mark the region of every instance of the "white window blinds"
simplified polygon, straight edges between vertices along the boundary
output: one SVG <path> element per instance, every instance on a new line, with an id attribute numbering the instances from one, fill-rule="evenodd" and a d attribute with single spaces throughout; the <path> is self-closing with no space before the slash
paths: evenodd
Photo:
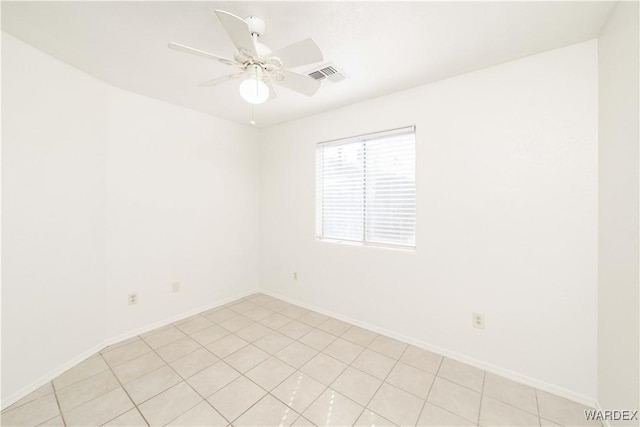
<path id="1" fill-rule="evenodd" d="M 367 244 L 390 245 L 415 247 L 415 133 L 414 126 L 395 130 L 318 144 L 316 176 L 317 190 L 317 234 L 319 238 L 359 242 Z"/>

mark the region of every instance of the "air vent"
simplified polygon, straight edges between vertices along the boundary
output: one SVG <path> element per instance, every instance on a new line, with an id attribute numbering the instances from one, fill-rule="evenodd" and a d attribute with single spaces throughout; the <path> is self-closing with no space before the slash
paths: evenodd
<path id="1" fill-rule="evenodd" d="M 307 72 L 307 75 L 319 81 L 323 81 L 325 80 L 334 83 L 336 83 L 346 79 L 346 75 L 339 71 L 337 67 L 331 63 L 327 63 L 329 64 L 324 64 L 317 68 Z"/>

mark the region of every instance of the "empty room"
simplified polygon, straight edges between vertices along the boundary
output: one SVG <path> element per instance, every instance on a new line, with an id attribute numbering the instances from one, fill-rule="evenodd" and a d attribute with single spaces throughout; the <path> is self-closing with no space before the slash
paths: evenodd
<path id="1" fill-rule="evenodd" d="M 1 1 L 1 197 L 1 426 L 639 426 L 640 298 L 639 2 L 635 1 L 376 2 L 294 1 Z"/>

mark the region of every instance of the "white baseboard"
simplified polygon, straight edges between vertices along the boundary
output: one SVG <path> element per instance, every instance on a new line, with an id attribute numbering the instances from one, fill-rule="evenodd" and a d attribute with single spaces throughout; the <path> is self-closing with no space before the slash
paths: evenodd
<path id="1" fill-rule="evenodd" d="M 13 404 L 54 379 L 61 374 L 87 359 L 108 346 L 124 340 L 150 331 L 210 309 L 218 307 L 260 291 L 259 289 L 253 289 L 219 301 L 215 303 L 206 305 L 154 323 L 128 332 L 114 337 L 106 338 L 96 345 L 92 347 L 47 373 L 36 380 L 8 396 L 2 396 L 2 401 L 0 405 L 2 411 Z"/>
<path id="2" fill-rule="evenodd" d="M 557 395 L 593 408 L 597 408 L 598 406 L 596 399 L 570 390 L 562 387 L 532 378 L 510 370 L 488 363 L 424 342 L 415 339 L 353 318 L 332 312 L 316 306 L 299 301 L 265 289 L 260 289 L 259 292 L 263 293 L 310 310 L 318 312 L 378 333 L 410 344 L 415 346 L 476 367 L 538 389 L 547 392 Z"/>

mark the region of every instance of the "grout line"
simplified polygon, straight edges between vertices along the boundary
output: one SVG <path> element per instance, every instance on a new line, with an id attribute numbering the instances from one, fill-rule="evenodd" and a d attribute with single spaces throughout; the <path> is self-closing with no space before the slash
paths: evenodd
<path id="1" fill-rule="evenodd" d="M 130 400 L 134 407 L 138 412 L 144 421 L 147 425 L 148 426 L 150 426 L 150 424 L 139 409 L 135 402 L 131 397 L 120 380 L 115 374 L 115 373 L 109 364 L 103 359 L 104 361 L 107 365 L 111 371 L 112 374 L 116 379 L 121 388 Z M 114 420 L 120 416 L 131 410 L 132 409 L 130 409 L 126 411 L 109 420 L 102 424 L 105 424 L 113 420 Z"/>
<path id="2" fill-rule="evenodd" d="M 487 372 L 483 371 L 483 378 L 480 396 L 480 404 L 479 402 L 477 421 L 476 423 L 479 427 L 480 423 L 480 418 L 482 411 L 482 406 L 484 395 L 484 389 L 486 378 L 486 373 Z"/>
<path id="3" fill-rule="evenodd" d="M 430 386 L 426 396 L 417 420 L 415 425 L 417 426 L 420 419 L 424 411 L 425 407 L 428 402 L 428 399 L 433 388 L 433 386 L 435 382 L 438 377 L 437 375 L 443 363 L 445 357 L 441 357 L 441 359 L 435 374 L 432 374 L 434 378 L 433 379 Z"/>
<path id="4" fill-rule="evenodd" d="M 61 408 L 57 394 L 56 388 L 52 379 L 51 383 L 50 381 L 52 387 L 54 396 L 59 410 L 60 416 L 63 422 L 63 425 L 66 426 L 66 420 L 65 420 L 63 412 Z"/>

